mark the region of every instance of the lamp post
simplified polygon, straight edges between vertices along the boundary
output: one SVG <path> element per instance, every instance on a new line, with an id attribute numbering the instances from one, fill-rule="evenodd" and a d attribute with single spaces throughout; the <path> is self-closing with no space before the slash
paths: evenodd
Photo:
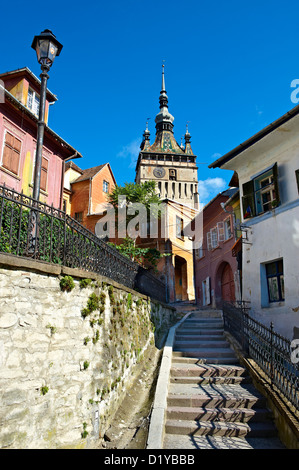
<path id="1" fill-rule="evenodd" d="M 42 72 L 40 76 L 41 78 L 41 89 L 40 100 L 39 115 L 37 133 L 37 141 L 34 176 L 33 189 L 33 198 L 39 201 L 40 189 L 42 156 L 45 122 L 45 107 L 46 101 L 47 81 L 49 77 L 48 73 L 56 56 L 60 54 L 63 46 L 57 40 L 54 34 L 50 30 L 46 29 L 39 35 L 34 37 L 31 47 L 36 50 L 38 63 L 40 63 Z"/>

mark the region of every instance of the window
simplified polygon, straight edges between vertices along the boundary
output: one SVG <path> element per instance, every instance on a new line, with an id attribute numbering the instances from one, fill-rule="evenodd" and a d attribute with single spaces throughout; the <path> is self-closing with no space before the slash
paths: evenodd
<path id="1" fill-rule="evenodd" d="M 29 88 L 28 92 L 27 101 L 27 106 L 34 114 L 38 116 L 39 113 L 40 99 L 38 94 L 30 88 Z"/>
<path id="2" fill-rule="evenodd" d="M 210 251 L 218 247 L 218 232 L 217 227 L 212 228 L 207 234 L 207 245 L 208 251 Z"/>
<path id="3" fill-rule="evenodd" d="M 242 202 L 244 219 L 246 219 L 270 211 L 280 203 L 278 184 L 277 162 L 272 168 L 261 175 L 248 182 L 243 185 L 243 193 Z"/>
<path id="4" fill-rule="evenodd" d="M 106 193 L 108 193 L 109 189 L 109 182 L 108 182 L 104 180 L 103 183 L 103 191 Z"/>
<path id="5" fill-rule="evenodd" d="M 46 191 L 47 189 L 47 184 L 48 166 L 48 161 L 46 158 L 42 157 L 41 173 L 40 188 L 41 190 Z"/>
<path id="6" fill-rule="evenodd" d="M 19 166 L 21 149 L 22 141 L 15 137 L 10 133 L 6 131 L 3 151 L 2 166 L 16 175 L 18 175 Z"/>
<path id="7" fill-rule="evenodd" d="M 83 212 L 76 212 L 75 215 L 75 220 L 79 222 L 80 223 L 82 223 L 83 219 Z"/>
<path id="8" fill-rule="evenodd" d="M 285 300 L 284 287 L 283 261 L 282 259 L 277 261 L 265 264 L 266 270 L 266 274 L 268 290 L 269 302 L 277 302 Z"/>
<path id="9" fill-rule="evenodd" d="M 170 169 L 169 172 L 169 180 L 176 180 L 176 170 L 174 169 Z"/>
<path id="10" fill-rule="evenodd" d="M 183 219 L 177 216 L 176 217 L 176 237 L 179 238 L 183 238 L 184 234 L 183 233 Z"/>
<path id="11" fill-rule="evenodd" d="M 203 245 L 201 240 L 201 245 L 199 247 L 195 248 L 195 256 L 198 260 L 199 259 L 203 258 L 204 254 L 203 249 Z"/>
<path id="12" fill-rule="evenodd" d="M 224 230 L 225 240 L 231 239 L 232 235 L 231 219 L 230 217 L 226 219 L 225 218 L 224 225 Z"/>

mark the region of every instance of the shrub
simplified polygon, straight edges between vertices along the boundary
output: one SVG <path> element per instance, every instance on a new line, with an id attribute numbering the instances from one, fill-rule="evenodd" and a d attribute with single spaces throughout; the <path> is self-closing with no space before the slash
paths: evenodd
<path id="1" fill-rule="evenodd" d="M 65 291 L 70 292 L 75 286 L 74 280 L 73 280 L 72 276 L 64 276 L 60 281 L 60 287 L 62 291 Z"/>

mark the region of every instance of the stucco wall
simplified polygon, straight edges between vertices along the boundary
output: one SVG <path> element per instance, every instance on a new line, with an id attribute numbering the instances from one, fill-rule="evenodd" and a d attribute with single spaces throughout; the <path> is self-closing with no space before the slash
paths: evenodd
<path id="1" fill-rule="evenodd" d="M 71 270 L 38 262 L 24 260 L 8 255 L 0 255 L 0 392 L 1 412 L 0 448 L 67 448 L 92 447 L 99 437 L 102 437 L 135 377 L 138 363 L 144 359 L 152 347 L 159 343 L 173 320 L 174 309 L 150 299 L 134 291 L 127 289 L 108 279 L 75 270 Z M 61 290 L 60 281 L 67 274 L 72 274 L 75 287 L 69 292 Z M 91 295 L 99 302 L 98 308 L 86 315 Z M 91 283 L 86 287 L 80 287 L 80 280 L 89 278 Z"/>

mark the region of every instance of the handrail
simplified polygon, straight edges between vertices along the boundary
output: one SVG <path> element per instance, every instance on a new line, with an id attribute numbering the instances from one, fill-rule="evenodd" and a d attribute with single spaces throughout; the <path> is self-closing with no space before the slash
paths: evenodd
<path id="1" fill-rule="evenodd" d="M 244 354 L 253 359 L 269 378 L 271 382 L 272 387 L 275 385 L 285 397 L 299 411 L 299 364 L 292 362 L 292 354 L 291 341 L 284 337 L 274 330 L 272 321 L 269 328 L 249 315 L 250 303 L 237 304 L 232 302 L 223 302 L 223 309 L 224 329 L 230 332 L 239 343 Z"/>

